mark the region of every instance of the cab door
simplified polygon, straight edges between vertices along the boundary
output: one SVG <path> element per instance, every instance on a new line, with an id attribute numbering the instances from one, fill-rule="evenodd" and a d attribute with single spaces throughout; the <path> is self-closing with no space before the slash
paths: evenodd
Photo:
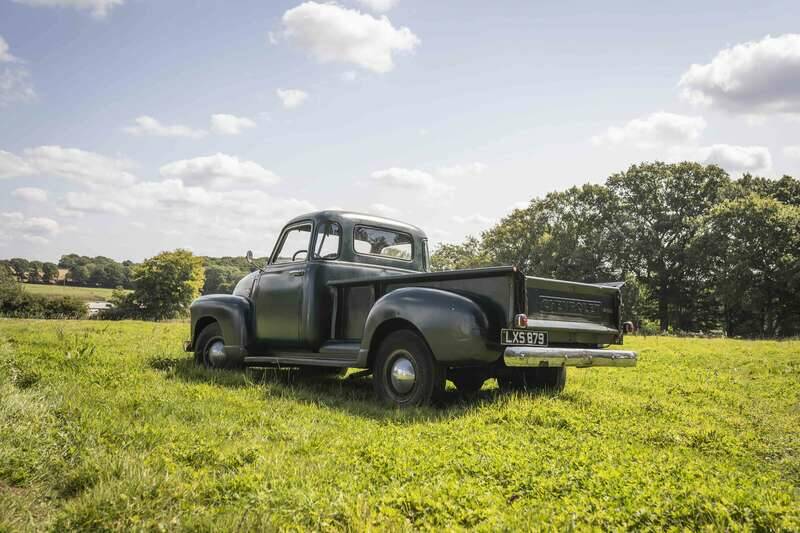
<path id="1" fill-rule="evenodd" d="M 311 221 L 295 223 L 285 228 L 282 233 L 270 262 L 260 275 L 254 296 L 255 318 L 255 334 L 258 344 L 270 350 L 277 349 L 302 349 L 303 327 L 301 316 L 304 295 L 307 289 L 308 258 L 313 225 Z"/>

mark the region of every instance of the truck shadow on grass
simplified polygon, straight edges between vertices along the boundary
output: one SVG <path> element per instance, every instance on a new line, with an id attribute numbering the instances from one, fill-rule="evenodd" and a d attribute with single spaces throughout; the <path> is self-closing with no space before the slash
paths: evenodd
<path id="1" fill-rule="evenodd" d="M 489 380 L 482 391 L 465 396 L 449 386 L 439 401 L 434 406 L 404 410 L 383 406 L 374 393 L 371 376 L 359 377 L 340 377 L 308 376 L 294 368 L 257 368 L 222 370 L 210 370 L 196 365 L 190 357 L 182 358 L 153 357 L 148 362 L 149 367 L 163 374 L 166 379 L 173 379 L 191 383 L 204 383 L 228 388 L 239 389 L 258 387 L 263 388 L 265 399 L 283 399 L 341 410 L 357 416 L 378 420 L 392 419 L 407 422 L 430 421 L 456 417 L 475 409 L 495 402 L 502 394 Z"/>

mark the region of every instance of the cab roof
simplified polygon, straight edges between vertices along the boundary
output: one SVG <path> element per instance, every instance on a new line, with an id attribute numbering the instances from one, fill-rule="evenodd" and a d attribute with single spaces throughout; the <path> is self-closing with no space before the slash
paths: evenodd
<path id="1" fill-rule="evenodd" d="M 390 228 L 396 229 L 412 233 L 421 238 L 427 238 L 427 236 L 421 228 L 401 221 L 389 218 L 351 211 L 339 210 L 322 210 L 308 213 L 295 217 L 288 222 L 287 225 L 306 220 L 312 220 L 316 222 L 327 221 L 342 221 L 346 220 L 352 224 L 360 224 Z"/>

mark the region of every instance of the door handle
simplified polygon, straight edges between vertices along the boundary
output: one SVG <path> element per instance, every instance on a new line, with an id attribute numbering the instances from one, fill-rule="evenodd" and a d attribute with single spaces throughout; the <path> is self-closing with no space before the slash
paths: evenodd
<path id="1" fill-rule="evenodd" d="M 291 276 L 300 277 L 305 275 L 305 270 L 292 270 L 294 271 L 290 271 L 287 273 Z"/>

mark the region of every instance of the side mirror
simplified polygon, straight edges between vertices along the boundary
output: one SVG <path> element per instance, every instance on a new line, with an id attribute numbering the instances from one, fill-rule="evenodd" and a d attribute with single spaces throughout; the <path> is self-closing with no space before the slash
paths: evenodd
<path id="1" fill-rule="evenodd" d="M 248 250 L 246 253 L 245 258 L 248 263 L 252 265 L 254 261 L 253 254 L 252 250 Z"/>

